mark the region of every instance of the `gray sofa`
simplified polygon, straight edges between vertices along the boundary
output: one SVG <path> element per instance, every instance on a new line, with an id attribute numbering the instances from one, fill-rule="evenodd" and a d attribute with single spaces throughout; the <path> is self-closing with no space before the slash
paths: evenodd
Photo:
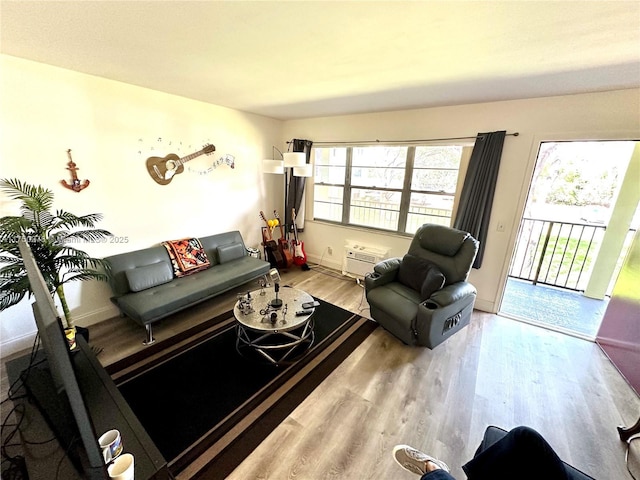
<path id="1" fill-rule="evenodd" d="M 267 274 L 271 268 L 269 263 L 248 254 L 240 232 L 233 231 L 199 238 L 201 244 L 211 264 L 207 269 L 181 277 L 175 277 L 171 260 L 166 248 L 162 245 L 111 256 L 106 258 L 110 265 L 110 285 L 114 295 L 111 300 L 116 304 L 122 313 L 146 328 L 146 344 L 154 343 L 152 324 L 175 313 Z"/>

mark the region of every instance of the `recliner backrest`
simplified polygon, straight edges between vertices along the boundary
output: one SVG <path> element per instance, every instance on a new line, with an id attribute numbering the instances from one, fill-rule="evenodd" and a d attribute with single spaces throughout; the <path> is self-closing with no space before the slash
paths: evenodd
<path id="1" fill-rule="evenodd" d="M 428 260 L 436 264 L 446 276 L 446 285 L 461 281 L 465 281 L 468 277 L 478 250 L 479 242 L 467 232 L 436 224 L 425 224 L 418 228 L 410 245 L 408 253 Z"/>

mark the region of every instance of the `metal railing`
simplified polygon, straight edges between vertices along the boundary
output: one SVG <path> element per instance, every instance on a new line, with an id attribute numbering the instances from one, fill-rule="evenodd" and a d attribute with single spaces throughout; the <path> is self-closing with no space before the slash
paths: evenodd
<path id="1" fill-rule="evenodd" d="M 389 202 L 378 200 L 370 200 L 356 199 L 351 201 L 348 224 L 393 231 L 397 231 L 399 220 L 401 216 L 397 202 Z M 451 208 L 445 208 L 415 204 L 411 204 L 407 213 L 406 226 L 404 232 L 412 234 L 424 223 L 431 223 L 449 226 L 451 221 L 452 212 Z M 341 222 L 343 209 L 342 197 L 328 197 L 323 200 L 314 199 L 314 219 Z"/>
<path id="2" fill-rule="evenodd" d="M 589 274 L 603 238 L 606 227 L 602 225 L 551 221 L 538 219 L 523 218 L 509 272 L 510 277 L 531 281 L 535 284 L 540 283 L 583 292 L 589 279 Z"/>

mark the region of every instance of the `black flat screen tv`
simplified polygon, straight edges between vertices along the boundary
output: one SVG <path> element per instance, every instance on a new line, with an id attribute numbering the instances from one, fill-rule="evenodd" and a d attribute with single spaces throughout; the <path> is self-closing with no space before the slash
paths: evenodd
<path id="1" fill-rule="evenodd" d="M 31 370 L 25 382 L 30 393 L 39 392 L 36 402 L 59 439 L 62 447 L 66 449 L 72 461 L 82 478 L 95 479 L 104 479 L 108 478 L 101 450 L 98 444 L 96 433 L 80 387 L 77 380 L 72 356 L 63 330 L 62 323 L 48 288 L 26 241 L 21 239 L 19 246 L 35 301 L 32 307 L 43 350 L 46 357 L 46 366 L 37 370 L 37 376 Z"/>

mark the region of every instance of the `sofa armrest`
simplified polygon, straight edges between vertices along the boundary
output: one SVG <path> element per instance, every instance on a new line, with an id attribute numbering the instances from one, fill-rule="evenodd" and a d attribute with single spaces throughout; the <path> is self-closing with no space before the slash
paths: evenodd
<path id="1" fill-rule="evenodd" d="M 365 288 L 367 291 L 381 286 L 396 280 L 397 275 L 402 259 L 400 258 L 391 258 L 382 261 L 376 264 L 372 273 L 368 273 L 365 277 Z"/>
<path id="2" fill-rule="evenodd" d="M 452 304 L 470 295 L 476 295 L 477 292 L 475 287 L 470 283 L 465 281 L 463 282 L 458 282 L 447 286 L 433 293 L 429 299 L 423 303 L 429 308 L 441 308 Z"/>

